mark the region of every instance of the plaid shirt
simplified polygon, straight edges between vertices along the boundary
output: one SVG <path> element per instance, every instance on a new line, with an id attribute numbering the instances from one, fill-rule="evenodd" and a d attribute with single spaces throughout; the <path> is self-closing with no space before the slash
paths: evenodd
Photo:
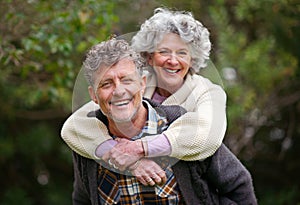
<path id="1" fill-rule="evenodd" d="M 132 205 L 132 204 L 139 205 L 182 205 L 184 204 L 182 196 L 180 192 L 174 175 L 170 165 L 168 157 L 160 157 L 153 159 L 165 170 L 167 177 L 167 181 L 164 185 L 146 186 L 142 185 L 136 178 L 128 173 L 119 174 L 116 169 L 114 173 L 111 168 L 104 168 L 108 165 L 99 165 L 98 174 L 98 182 L 99 204 L 109 204 Z M 163 132 L 166 128 L 167 119 L 163 116 L 159 115 L 153 107 L 147 102 L 143 101 L 144 105 L 146 105 L 148 109 L 148 119 L 140 134 L 132 138 L 132 140 L 136 140 L 148 135 L 155 135 Z"/>

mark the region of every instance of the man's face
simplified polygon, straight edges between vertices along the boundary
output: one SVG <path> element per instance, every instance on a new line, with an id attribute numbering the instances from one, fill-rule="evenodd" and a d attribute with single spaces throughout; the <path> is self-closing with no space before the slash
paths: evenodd
<path id="1" fill-rule="evenodd" d="M 96 73 L 95 80 L 95 84 L 94 89 L 91 87 L 89 87 L 89 91 L 92 99 L 99 104 L 102 112 L 109 118 L 116 122 L 125 122 L 133 120 L 142 104 L 142 95 L 145 88 L 145 79 L 142 80 L 136 70 L 136 67 L 133 61 L 127 58 L 124 58 L 117 63 L 110 67 L 105 69 L 101 69 Z"/>

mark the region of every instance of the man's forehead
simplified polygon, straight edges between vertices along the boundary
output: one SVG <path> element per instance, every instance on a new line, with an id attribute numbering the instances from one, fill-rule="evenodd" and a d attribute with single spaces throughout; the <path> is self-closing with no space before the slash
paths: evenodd
<path id="1" fill-rule="evenodd" d="M 109 70 L 114 69 L 115 71 L 127 69 L 130 70 L 130 69 L 135 70 L 136 68 L 135 64 L 133 60 L 127 57 L 125 58 L 123 58 L 113 64 L 109 65 L 101 65 L 99 70 L 98 68 L 98 74 L 103 73 L 103 74 L 108 72 Z"/>
<path id="2" fill-rule="evenodd" d="M 133 60 L 128 58 L 123 58 L 125 59 L 122 59 L 110 67 L 108 68 L 110 69 L 121 70 L 126 69 L 135 71 L 136 70 L 136 66 Z"/>
<path id="3" fill-rule="evenodd" d="M 101 67 L 95 73 L 95 83 L 98 83 L 108 76 L 110 74 L 121 74 L 126 76 L 137 75 L 136 65 L 135 64 L 133 60 L 127 57 L 120 60 L 114 64 L 112 65 L 101 65 Z"/>

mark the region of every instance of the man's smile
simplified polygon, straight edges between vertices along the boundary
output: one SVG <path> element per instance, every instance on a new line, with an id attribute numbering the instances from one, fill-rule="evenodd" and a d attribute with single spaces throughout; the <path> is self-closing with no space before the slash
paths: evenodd
<path id="1" fill-rule="evenodd" d="M 127 99 L 125 100 L 111 101 L 109 103 L 110 105 L 117 106 L 124 106 L 129 104 L 132 100 L 133 99 Z"/>

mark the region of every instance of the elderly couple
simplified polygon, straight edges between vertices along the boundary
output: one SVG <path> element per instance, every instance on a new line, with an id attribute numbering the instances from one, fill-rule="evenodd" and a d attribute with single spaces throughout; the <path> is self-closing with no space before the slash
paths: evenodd
<path id="1" fill-rule="evenodd" d="M 89 86 L 88 90 L 92 101 L 84 105 L 69 117 L 62 128 L 61 136 L 73 151 L 74 177 L 74 187 L 72 198 L 74 205 L 93 204 L 137 204 L 142 205 L 159 204 L 163 205 L 239 204 L 257 204 L 250 173 L 222 142 L 226 129 L 226 95 L 222 88 L 197 74 L 200 68 L 206 67 L 205 61 L 209 58 L 211 46 L 208 30 L 188 12 L 171 11 L 165 8 L 157 8 L 152 16 L 142 24 L 141 28 L 132 39 L 130 45 L 124 40 L 114 38 L 96 45 L 87 52 L 83 67 Z"/>

